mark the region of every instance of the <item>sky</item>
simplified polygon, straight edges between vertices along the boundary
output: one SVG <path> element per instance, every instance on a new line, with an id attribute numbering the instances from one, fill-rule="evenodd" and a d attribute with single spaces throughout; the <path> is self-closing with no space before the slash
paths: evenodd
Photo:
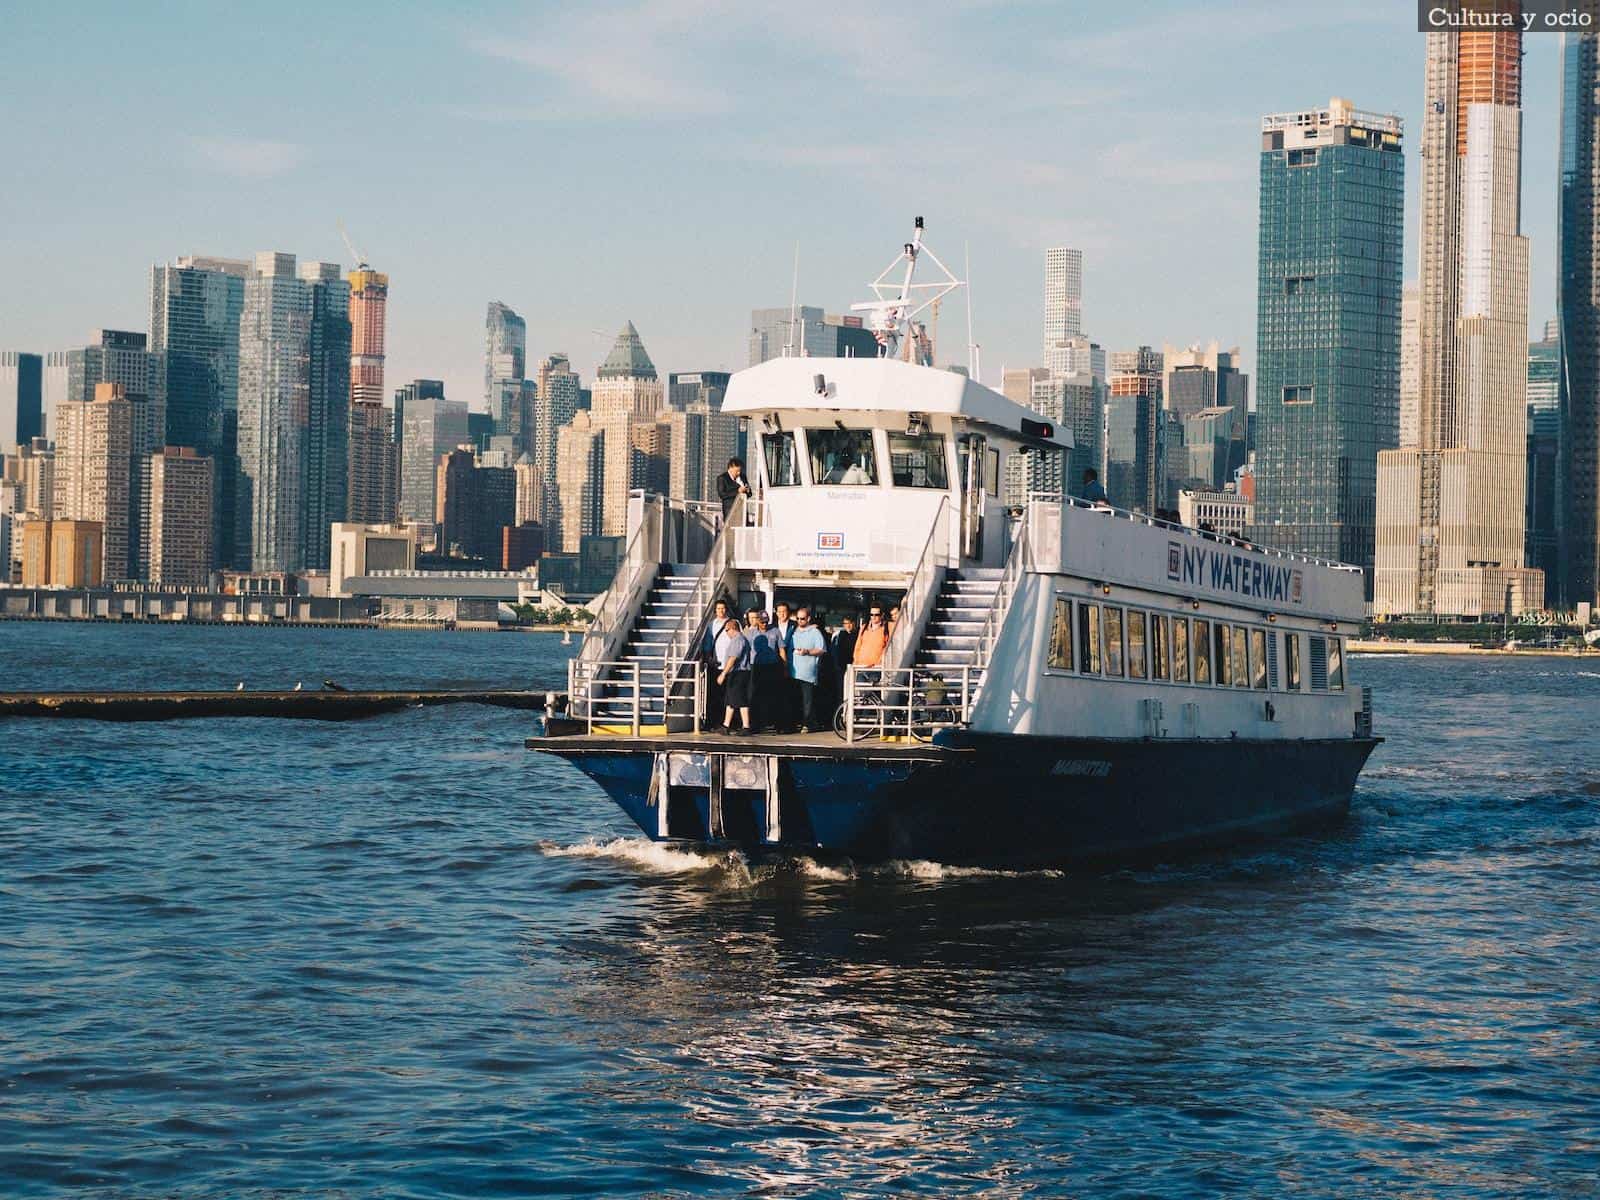
<path id="1" fill-rule="evenodd" d="M 1259 125 L 1262 114 L 1322 107 L 1335 94 L 1406 121 L 1408 278 L 1414 276 L 1424 41 L 1410 5 L 1392 0 L 1336 5 L 965 1 L 915 6 L 710 0 L 462 4 L 392 2 L 126 5 L 92 0 L 78 5 L 16 4 L 6 14 L 0 65 L 0 348 L 41 352 L 86 343 L 98 328 L 148 329 L 149 266 L 187 253 L 245 257 L 262 248 L 351 264 L 338 224 L 390 279 L 387 384 L 442 377 L 448 394 L 482 407 L 485 304 L 501 299 L 528 319 L 529 361 L 560 350 L 589 378 L 625 320 L 634 320 L 660 373 L 744 367 L 750 308 L 787 305 L 799 246 L 798 300 L 836 312 L 859 300 L 923 215 L 927 242 L 959 275 L 969 252 L 974 325 L 986 381 L 1040 359 L 1044 248 L 1064 244 L 1084 250 L 1084 331 L 1109 349 L 1220 340 L 1254 358 Z M 1559 39 L 1541 34 L 1525 39 L 1523 224 L 1532 256 L 1531 327 L 1553 315 Z M 966 362 L 965 304 L 945 304 L 939 359 Z"/>

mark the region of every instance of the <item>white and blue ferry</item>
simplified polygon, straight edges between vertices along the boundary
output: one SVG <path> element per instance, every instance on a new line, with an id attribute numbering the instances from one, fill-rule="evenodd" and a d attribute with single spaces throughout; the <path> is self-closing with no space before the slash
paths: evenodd
<path id="1" fill-rule="evenodd" d="M 1252 545 L 1056 493 L 1003 497 L 1002 480 L 1039 477 L 1035 462 L 1062 460 L 1071 436 L 966 375 L 934 367 L 920 311 L 954 281 L 919 285 L 912 272 L 926 254 L 918 234 L 875 285 L 880 299 L 863 306 L 884 350 L 878 358 L 780 357 L 734 375 L 723 408 L 748 420 L 755 497 L 723 519 L 720 508 L 636 493 L 627 550 L 595 623 L 569 667 L 569 690 L 528 746 L 566 759 L 600 785 L 653 840 L 1016 868 L 1162 854 L 1289 830 L 1345 813 L 1360 770 L 1374 748 L 1369 691 L 1351 685 L 1345 645 L 1364 615 L 1360 569 Z M 879 670 L 845 669 L 835 731 L 736 738 L 712 729 L 700 639 L 719 597 L 771 610 L 778 599 L 809 606 L 825 620 L 878 602 L 901 610 Z"/>

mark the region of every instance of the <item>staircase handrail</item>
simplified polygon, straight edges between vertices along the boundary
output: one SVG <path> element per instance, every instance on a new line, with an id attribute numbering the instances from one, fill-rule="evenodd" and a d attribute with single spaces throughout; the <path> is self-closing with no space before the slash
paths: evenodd
<path id="1" fill-rule="evenodd" d="M 884 650 L 882 666 L 893 670 L 908 666 L 936 603 L 942 581 L 941 560 L 947 551 L 948 528 L 950 502 L 947 494 L 941 497 L 926 540 L 900 603 L 900 617 Z"/>
<path id="2" fill-rule="evenodd" d="M 985 616 L 984 624 L 979 636 L 974 666 L 986 672 L 996 642 L 1004 625 L 1017 585 L 1031 558 L 1030 527 L 1030 506 L 1025 505 L 1016 526 L 1016 534 L 993 600 Z"/>
<path id="3" fill-rule="evenodd" d="M 641 587 L 647 589 L 650 580 L 644 577 L 659 566 L 654 547 L 660 536 L 659 507 L 651 502 L 659 498 L 646 495 L 642 518 L 627 543 L 617 572 L 583 638 L 576 660 L 582 662 L 595 662 L 605 658 L 618 632 L 617 623 L 636 608 Z"/>
<path id="4" fill-rule="evenodd" d="M 719 596 L 724 594 L 732 560 L 733 529 L 743 526 L 746 500 L 742 494 L 736 497 L 687 598 L 683 613 L 667 641 L 663 662 L 664 708 L 670 711 L 673 692 L 683 679 L 685 670 L 697 661 L 698 646 L 708 611 Z"/>

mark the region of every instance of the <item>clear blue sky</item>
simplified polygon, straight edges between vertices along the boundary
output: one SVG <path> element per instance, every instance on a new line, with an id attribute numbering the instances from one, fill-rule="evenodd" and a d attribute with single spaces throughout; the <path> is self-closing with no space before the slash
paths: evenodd
<path id="1" fill-rule="evenodd" d="M 1262 113 L 1318 106 L 1335 94 L 1406 118 L 1408 262 L 1416 246 L 1414 137 L 1420 126 L 1423 48 L 1411 5 L 1394 0 L 1333 6 L 964 2 L 915 6 L 660 0 L 645 3 L 444 5 L 359 3 L 12 5 L 0 48 L 0 348 L 42 351 L 81 343 L 97 327 L 147 328 L 148 266 L 184 253 L 242 256 L 268 248 L 345 261 L 338 220 L 391 282 L 388 382 L 442 376 L 451 395 L 480 403 L 485 302 L 501 298 L 528 318 L 530 357 L 565 349 L 588 377 L 623 320 L 633 319 L 661 371 L 743 366 L 749 308 L 788 303 L 794 243 L 801 243 L 800 300 L 838 311 L 893 255 L 916 213 L 927 216 L 929 243 L 957 269 L 968 241 L 986 377 L 1038 359 L 1043 248 L 1064 243 L 1085 250 L 1085 331 L 1109 348 L 1219 338 L 1254 354 L 1258 123 Z M 1553 313 L 1557 39 L 1526 39 L 1524 229 L 1533 241 L 1532 324 Z M 964 360 L 964 311 L 945 308 L 941 358 Z"/>

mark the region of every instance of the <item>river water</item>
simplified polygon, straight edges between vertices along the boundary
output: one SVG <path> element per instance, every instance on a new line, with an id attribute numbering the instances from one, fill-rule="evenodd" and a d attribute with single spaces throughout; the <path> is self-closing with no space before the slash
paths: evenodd
<path id="1" fill-rule="evenodd" d="M 0 724 L 0 1195 L 158 1197 L 597 1195 L 1589 1196 L 1600 1192 L 1600 759 L 1600 669 L 1583 659 L 1356 658 L 1355 681 L 1374 686 L 1381 746 L 1364 775 L 1348 822 L 1326 832 L 1191 862 L 1107 873 L 993 875 L 915 863 L 841 869 L 800 860 L 773 866 L 649 847 L 581 775 L 522 749 L 529 714 L 465 707 L 409 711 L 351 724 L 228 719 L 137 726 L 35 720 Z M 0 688 L 352 685 L 561 686 L 564 651 L 555 635 L 0 623 Z"/>

